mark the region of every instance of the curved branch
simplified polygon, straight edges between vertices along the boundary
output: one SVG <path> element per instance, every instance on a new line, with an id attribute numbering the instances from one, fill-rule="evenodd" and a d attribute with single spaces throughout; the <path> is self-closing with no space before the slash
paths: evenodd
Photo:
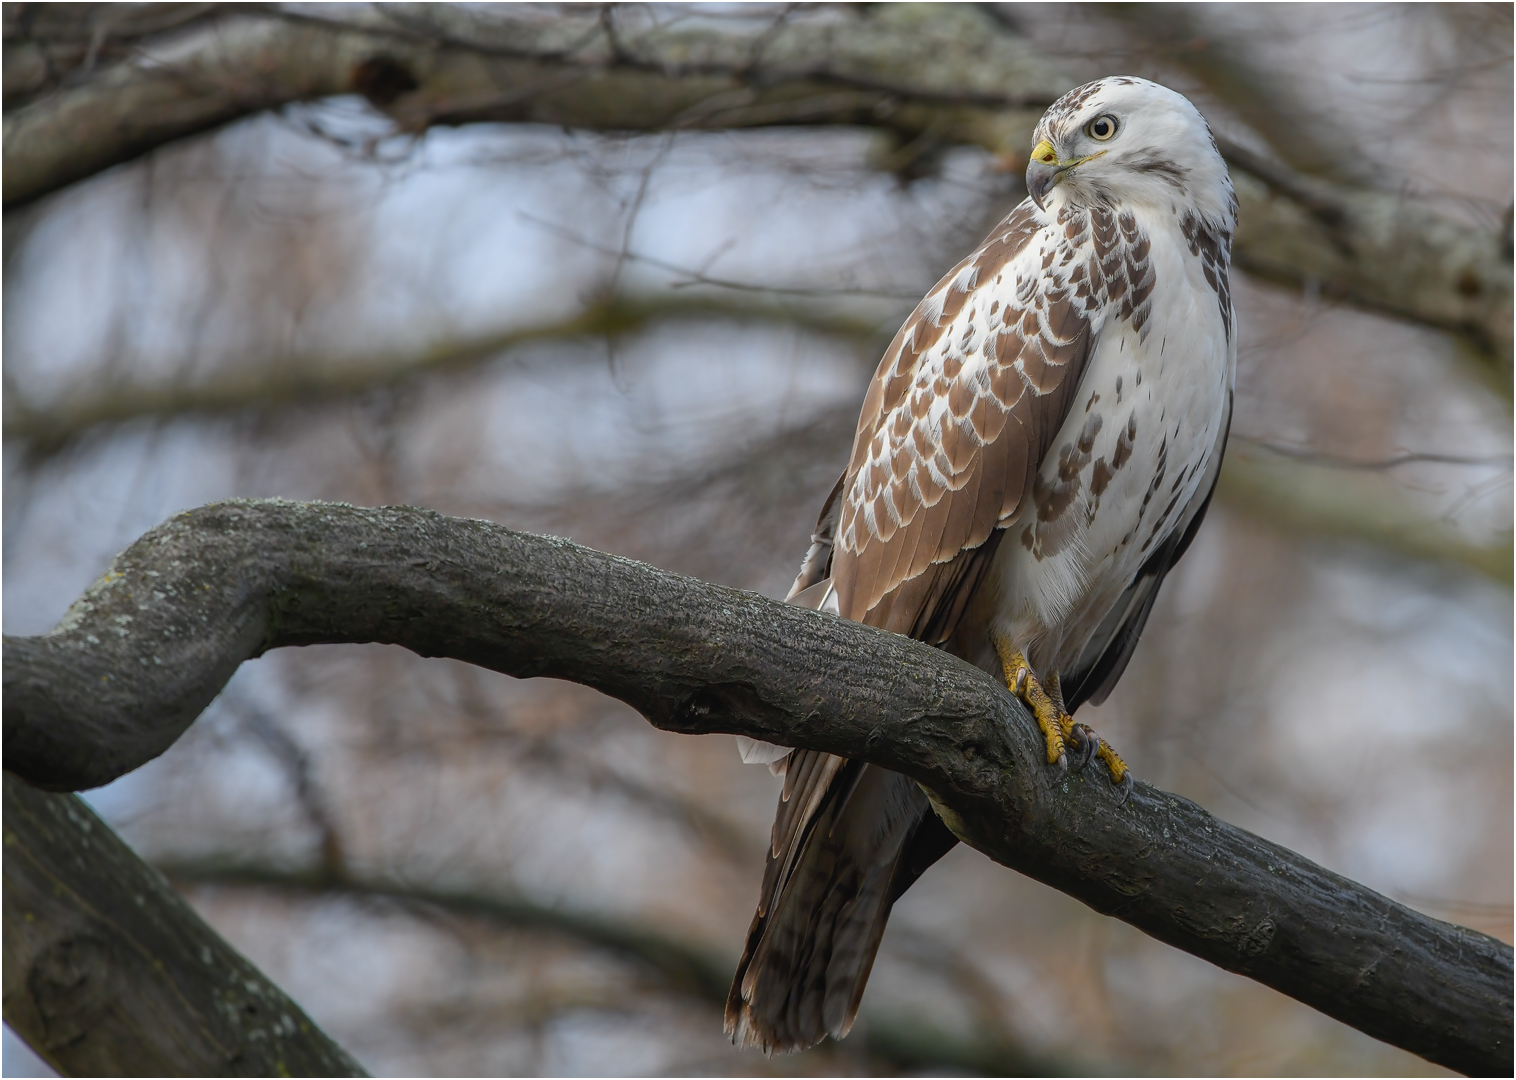
<path id="1" fill-rule="evenodd" d="M 290 998 L 208 927 L 162 876 L 140 860 L 77 796 L 42 793 L 7 772 L 4 777 L 4 1018 L 31 1047 L 63 1075 L 266 1076 L 366 1076 L 360 1066 L 318 1028 Z"/>
<path id="2" fill-rule="evenodd" d="M 571 544 L 420 510 L 235 500 L 179 515 L 128 547 L 50 635 L 4 641 L 5 766 L 39 785 L 66 788 L 101 784 L 164 751 L 214 697 L 241 661 L 275 647 L 330 642 L 386 642 L 524 677 L 558 677 L 589 685 L 630 704 L 661 729 L 689 733 L 725 732 L 867 759 L 917 779 L 957 835 L 981 851 L 1185 951 L 1264 983 L 1379 1038 L 1458 1070 L 1504 1074 L 1511 1067 L 1512 949 L 1485 935 L 1428 918 L 1282 848 L 1215 819 L 1190 801 L 1140 783 L 1124 806 L 1109 785 L 1084 774 L 1059 780 L 1044 766 L 1040 735 L 1024 710 L 987 675 L 942 652 L 900 636 L 683 577 Z"/>

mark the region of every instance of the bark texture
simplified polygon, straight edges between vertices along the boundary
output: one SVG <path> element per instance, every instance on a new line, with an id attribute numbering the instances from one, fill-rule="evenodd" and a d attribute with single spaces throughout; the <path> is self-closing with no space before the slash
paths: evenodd
<path id="1" fill-rule="evenodd" d="M 4 778 L 4 1019 L 41 1056 L 64 1076 L 363 1076 L 367 1074 L 280 990 L 206 925 L 161 875 L 142 862 L 77 796 L 41 792 L 7 772 Z"/>
<path id="2" fill-rule="evenodd" d="M 233 500 L 176 516 L 129 547 L 49 635 L 4 641 L 4 765 L 35 784 L 66 790 L 103 784 L 164 751 L 212 699 L 242 660 L 279 646 L 335 642 L 392 642 L 427 656 L 448 656 L 520 677 L 549 676 L 587 684 L 630 704 L 661 729 L 689 733 L 725 732 L 863 758 L 919 780 L 955 833 L 982 852 L 1186 951 L 1264 983 L 1379 1038 L 1462 1072 L 1506 1074 L 1512 1065 L 1512 949 L 1492 937 L 1426 917 L 1269 842 L 1221 822 L 1187 800 L 1139 783 L 1125 806 L 1095 772 L 1059 779 L 1042 761 L 1042 738 L 1027 713 L 985 673 L 907 638 L 676 575 L 568 543 L 416 509 Z"/>
<path id="3" fill-rule="evenodd" d="M 974 144 L 1023 163 L 1032 130 L 1043 109 L 1073 84 L 1026 41 L 980 10 L 961 5 L 881 5 L 824 22 L 764 19 L 643 21 L 589 5 L 564 12 L 480 11 L 446 5 L 388 4 L 298 16 L 272 5 L 227 5 L 228 10 L 146 16 L 123 30 L 134 47 L 117 61 L 50 81 L 43 46 L 66 50 L 72 39 L 7 23 L 7 107 L 3 139 L 4 205 L 14 207 L 170 142 L 288 103 L 347 93 L 361 93 L 405 131 L 482 121 L 540 123 L 603 131 L 707 130 L 805 124 L 863 125 L 891 131 L 900 145 L 879 164 L 903 169 L 936 146 Z M 1294 284 L 1318 284 L 1326 295 L 1469 335 L 1510 381 L 1513 264 L 1501 236 L 1445 218 L 1414 197 L 1310 178 L 1234 146 L 1228 159 L 1239 170 L 1240 227 L 1234 256 L 1241 267 Z M 80 24 L 78 53 L 113 39 L 98 26 Z"/>

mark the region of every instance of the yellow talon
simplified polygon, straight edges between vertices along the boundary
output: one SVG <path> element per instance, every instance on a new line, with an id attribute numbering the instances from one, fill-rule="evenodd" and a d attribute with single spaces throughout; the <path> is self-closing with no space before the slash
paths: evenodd
<path id="1" fill-rule="evenodd" d="M 1131 791 L 1132 781 L 1130 771 L 1120 756 L 1086 726 L 1081 725 L 1083 737 L 1075 739 L 1075 724 L 1063 703 L 1059 676 L 1055 672 L 1042 683 L 1038 680 L 1023 652 L 997 634 L 992 636 L 1007 688 L 1028 706 L 1044 735 L 1048 764 L 1067 769 L 1067 747 L 1070 743 L 1087 748 L 1084 762 L 1089 760 L 1089 740 L 1094 742 L 1093 752 L 1106 766 L 1112 783 L 1122 786 L 1122 802 Z"/>
<path id="2" fill-rule="evenodd" d="M 1067 762 L 1065 741 L 1072 732 L 1072 720 L 1052 698 L 1037 679 L 1022 651 L 1011 646 L 1009 642 L 997 635 L 992 639 L 1001 662 L 1004 680 L 1011 692 L 1025 702 L 1036 720 L 1044 736 L 1048 763 L 1066 767 Z"/>
<path id="3" fill-rule="evenodd" d="M 1105 763 L 1113 783 L 1120 783 L 1129 776 L 1129 770 L 1124 761 L 1105 741 L 1101 739 L 1096 754 Z"/>

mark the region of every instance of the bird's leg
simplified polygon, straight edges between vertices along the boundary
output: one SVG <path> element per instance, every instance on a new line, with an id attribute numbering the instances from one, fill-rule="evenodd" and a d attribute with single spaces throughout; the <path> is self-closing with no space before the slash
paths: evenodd
<path id="1" fill-rule="evenodd" d="M 1131 791 L 1133 781 L 1129 769 L 1118 754 L 1086 724 L 1073 722 L 1067 713 L 1061 689 L 1061 682 L 1058 673 L 1053 673 L 1043 680 L 1043 687 L 1058 709 L 1067 726 L 1063 736 L 1075 751 L 1074 769 L 1081 772 L 1096 756 L 1106 765 L 1113 784 L 1122 786 L 1122 803 Z"/>
<path id="2" fill-rule="evenodd" d="M 1074 722 L 1064 706 L 1059 675 L 1053 674 L 1041 682 L 1036 678 L 1023 652 L 997 633 L 992 636 L 1007 687 L 1028 706 L 1042 731 L 1046 742 L 1048 763 L 1058 765 L 1061 770 L 1068 767 L 1067 747 L 1072 745 L 1076 753 L 1076 767 L 1082 769 L 1097 756 L 1106 766 L 1112 782 L 1122 788 L 1122 803 L 1129 795 L 1134 784 L 1130 771 L 1120 756 L 1087 725 Z"/>
<path id="3" fill-rule="evenodd" d="M 1072 735 L 1072 720 L 1035 676 L 1023 652 L 1013 646 L 1009 640 L 996 633 L 991 637 L 1001 663 L 1004 680 L 1009 690 L 1024 702 L 1032 713 L 1044 736 L 1048 763 L 1058 765 L 1061 771 L 1067 769 L 1066 739 Z"/>
<path id="4" fill-rule="evenodd" d="M 1058 710 L 1060 714 L 1067 714 L 1066 708 L 1061 688 L 1061 682 L 1060 677 L 1057 673 L 1053 673 L 1043 680 L 1044 689 Z"/>

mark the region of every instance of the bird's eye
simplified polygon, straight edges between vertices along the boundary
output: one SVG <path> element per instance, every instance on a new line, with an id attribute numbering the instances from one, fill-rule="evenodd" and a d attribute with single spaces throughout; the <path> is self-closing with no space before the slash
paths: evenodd
<path id="1" fill-rule="evenodd" d="M 1090 137 L 1098 141 L 1107 141 L 1113 137 L 1117 131 L 1118 123 L 1115 117 L 1110 115 L 1103 115 L 1090 122 L 1086 130 Z"/>

